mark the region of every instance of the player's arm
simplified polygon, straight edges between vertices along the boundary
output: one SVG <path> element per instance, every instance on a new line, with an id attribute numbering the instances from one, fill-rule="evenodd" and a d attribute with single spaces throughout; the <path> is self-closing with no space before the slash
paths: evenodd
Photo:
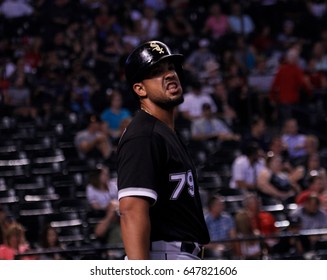
<path id="1" fill-rule="evenodd" d="M 119 209 L 120 211 L 121 225 L 122 237 L 127 257 L 131 260 L 135 259 L 140 260 L 145 259 L 149 259 L 150 239 L 150 232 L 151 228 L 149 215 L 150 201 L 148 198 L 140 196 L 128 196 L 120 199 L 120 205 Z"/>

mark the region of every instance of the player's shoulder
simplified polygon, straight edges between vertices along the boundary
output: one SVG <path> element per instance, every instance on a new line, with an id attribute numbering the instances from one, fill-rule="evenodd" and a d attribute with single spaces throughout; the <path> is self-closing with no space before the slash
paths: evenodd
<path id="1" fill-rule="evenodd" d="M 124 134 L 125 137 L 130 136 L 128 137 L 143 136 L 147 136 L 151 135 L 152 132 L 156 122 L 156 119 L 150 115 L 140 110 L 135 115 L 129 125 L 128 125 Z"/>
<path id="2" fill-rule="evenodd" d="M 125 130 L 123 132 L 119 142 L 120 146 L 124 143 L 125 143 L 133 139 L 147 138 L 149 139 L 153 137 L 155 133 L 155 127 L 157 126 L 158 120 L 154 117 L 142 111 L 138 111 L 134 116 L 132 120 Z"/>

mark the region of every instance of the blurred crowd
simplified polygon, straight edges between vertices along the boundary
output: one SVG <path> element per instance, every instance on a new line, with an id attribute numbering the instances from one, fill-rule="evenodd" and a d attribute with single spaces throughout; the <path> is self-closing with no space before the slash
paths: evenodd
<path id="1" fill-rule="evenodd" d="M 146 0 L 142 1 L 86 0 L 75 1 L 71 0 L 0 0 L 0 114 L 2 126 L 6 126 L 11 119 L 18 123 L 34 123 L 40 129 L 64 120 L 84 124 L 75 128 L 73 140 L 79 159 L 107 165 L 114 175 L 115 169 L 115 151 L 120 135 L 138 108 L 138 103 L 125 83 L 124 62 L 131 50 L 143 41 L 157 39 L 165 42 L 175 52 L 181 53 L 185 56 L 183 85 L 186 99 L 176 112 L 176 125 L 190 148 L 201 175 L 216 172 L 222 182 L 220 187 L 227 193 L 219 193 L 218 188 L 204 188 L 204 206 L 212 241 L 230 238 L 256 236 L 260 234 L 274 234 L 280 230 L 276 225 L 276 218 L 260 208 L 264 206 L 296 205 L 294 212 L 287 216 L 289 231 L 326 228 L 327 224 L 327 128 L 327 2 L 322 0 L 271 0 L 233 1 Z M 210 244 L 208 257 L 262 258 L 270 254 L 292 252 L 300 255 L 316 247 L 317 239 L 296 240 L 286 237 L 277 241 L 273 239 L 263 243 L 255 240 L 238 243 Z M 98 182 L 99 191 L 88 189 L 89 206 L 105 213 L 95 231 L 98 237 L 103 237 L 109 226 L 116 223 L 116 199 L 111 187 Z M 228 197 L 234 192 L 247 198 L 236 212 L 227 207 Z M 97 192 L 106 192 L 108 196 L 105 201 L 98 198 Z M 119 233 L 114 225 L 115 237 L 111 238 L 117 242 Z M 8 139 L 0 134 L 1 142 Z M 2 254 L 12 256 L 11 250 Z M 15 231 L 22 231 L 18 226 Z"/>

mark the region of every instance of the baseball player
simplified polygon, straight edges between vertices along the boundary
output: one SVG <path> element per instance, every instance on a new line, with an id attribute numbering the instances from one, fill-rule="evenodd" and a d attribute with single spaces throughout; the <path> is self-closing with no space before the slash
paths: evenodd
<path id="1" fill-rule="evenodd" d="M 182 63 L 184 57 L 180 54 L 172 54 L 170 49 L 163 43 L 159 41 L 149 41 L 135 48 L 126 60 L 125 69 L 126 78 L 135 95 L 139 98 L 140 108 L 123 134 L 118 145 L 118 193 L 122 235 L 127 259 L 199 259 L 202 251 L 202 245 L 209 242 L 209 236 L 204 217 L 199 194 L 195 168 L 187 150 L 174 128 L 174 108 L 183 102 L 183 94 L 180 80 L 183 74 Z"/>

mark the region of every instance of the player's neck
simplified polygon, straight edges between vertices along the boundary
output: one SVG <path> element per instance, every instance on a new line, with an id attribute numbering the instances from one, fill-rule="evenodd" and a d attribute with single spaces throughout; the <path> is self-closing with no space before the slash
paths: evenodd
<path id="1" fill-rule="evenodd" d="M 153 116 L 161 121 L 167 125 L 171 130 L 175 131 L 174 120 L 174 110 L 173 108 L 168 110 L 157 107 L 153 108 L 144 104 L 141 105 L 141 110 Z"/>

